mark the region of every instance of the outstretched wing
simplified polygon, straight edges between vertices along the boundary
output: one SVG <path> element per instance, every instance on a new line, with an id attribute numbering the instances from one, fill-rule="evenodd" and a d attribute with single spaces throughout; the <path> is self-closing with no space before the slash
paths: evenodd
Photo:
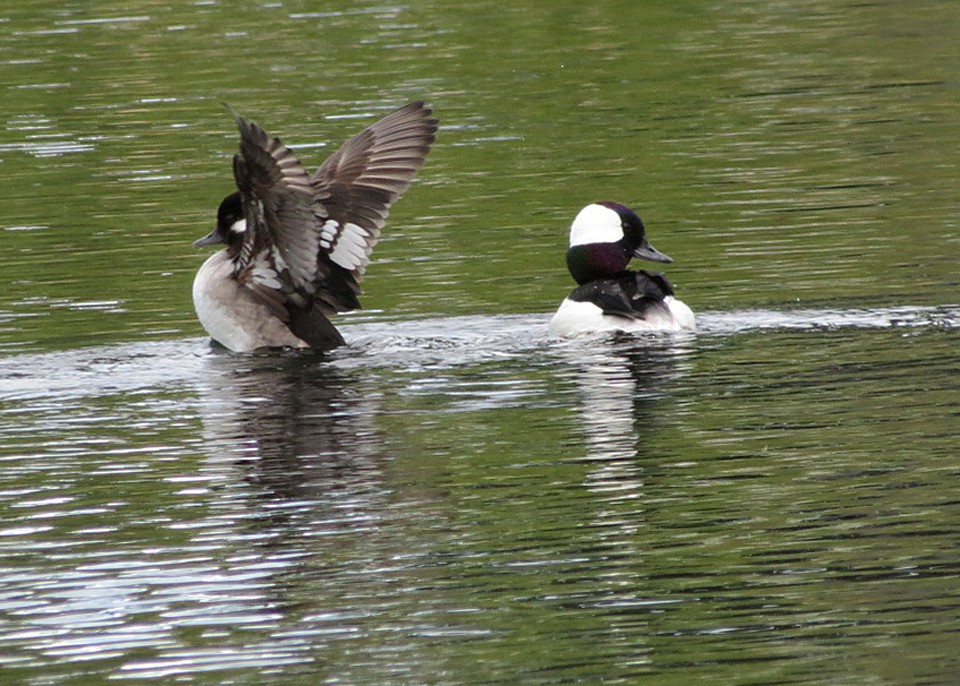
<path id="1" fill-rule="evenodd" d="M 392 203 L 408 188 L 435 137 L 437 122 L 422 102 L 415 102 L 391 113 L 347 141 L 311 178 L 293 153 L 281 141 L 230 109 L 241 135 L 240 153 L 234 157 L 234 175 L 244 209 L 246 224 L 243 243 L 234 263 L 234 276 L 266 302 L 277 316 L 290 323 L 316 310 L 323 314 L 359 308 L 359 283 Z"/>
<path id="2" fill-rule="evenodd" d="M 316 199 L 323 206 L 326 219 L 320 233 L 320 256 L 346 283 L 355 296 L 359 291 L 357 283 L 362 277 L 369 260 L 369 255 L 379 236 L 393 202 L 407 189 L 423 162 L 435 137 L 438 121 L 431 116 L 431 109 L 418 101 L 394 111 L 351 138 L 322 165 L 312 179 Z"/>
<path id="3" fill-rule="evenodd" d="M 269 299 L 281 300 L 298 295 L 306 299 L 313 293 L 317 276 L 316 254 L 319 248 L 323 219 L 318 215 L 312 182 L 299 160 L 279 139 L 268 135 L 263 129 L 231 110 L 241 135 L 240 153 L 234 157 L 234 175 L 245 212 L 246 228 L 240 253 L 235 260 L 235 274 L 239 280 Z M 273 295 L 261 291 L 279 291 Z"/>

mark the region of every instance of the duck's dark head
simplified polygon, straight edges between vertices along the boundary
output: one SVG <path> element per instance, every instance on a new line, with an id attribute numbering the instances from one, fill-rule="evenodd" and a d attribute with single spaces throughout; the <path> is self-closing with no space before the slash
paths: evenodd
<path id="1" fill-rule="evenodd" d="M 192 246 L 197 247 L 219 244 L 225 244 L 231 249 L 238 249 L 243 240 L 246 224 L 241 198 L 239 192 L 235 192 L 225 197 L 217 210 L 217 222 L 215 228 L 206 236 L 194 242 Z"/>
<path id="2" fill-rule="evenodd" d="M 634 257 L 665 263 L 673 262 L 670 257 L 654 248 L 647 240 L 642 219 L 631 209 L 621 204 L 609 201 L 603 201 L 586 206 L 576 217 L 570 229 L 570 247 L 567 253 L 567 263 L 571 274 L 578 283 L 583 284 L 601 278 L 611 278 L 625 271 L 630 259 Z"/>

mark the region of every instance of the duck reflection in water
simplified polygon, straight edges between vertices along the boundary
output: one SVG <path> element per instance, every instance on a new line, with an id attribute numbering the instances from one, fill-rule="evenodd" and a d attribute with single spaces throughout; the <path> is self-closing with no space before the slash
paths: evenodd
<path id="1" fill-rule="evenodd" d="M 359 392 L 355 386 L 363 381 L 338 370 L 312 355 L 293 353 L 286 355 L 265 354 L 246 357 L 212 355 L 207 358 L 215 368 L 209 377 L 215 385 L 204 399 L 204 428 L 211 469 L 243 467 L 245 483 L 256 488 L 258 498 L 269 501 L 309 500 L 320 506 L 348 501 L 358 506 L 381 493 L 382 444 L 371 420 L 375 413 L 376 393 Z"/>
<path id="2" fill-rule="evenodd" d="M 685 372 L 687 351 L 681 339 L 669 337 L 615 334 L 603 345 L 597 345 L 594 339 L 573 342 L 563 350 L 572 356 L 570 368 L 581 397 L 580 413 L 581 427 L 586 453 L 584 459 L 596 466 L 588 476 L 587 487 L 601 489 L 616 488 L 625 498 L 642 496 L 643 482 L 641 476 L 645 461 L 656 459 L 650 444 L 660 430 L 659 417 L 670 414 L 661 411 L 661 405 L 670 401 L 668 389 L 673 378 Z"/>

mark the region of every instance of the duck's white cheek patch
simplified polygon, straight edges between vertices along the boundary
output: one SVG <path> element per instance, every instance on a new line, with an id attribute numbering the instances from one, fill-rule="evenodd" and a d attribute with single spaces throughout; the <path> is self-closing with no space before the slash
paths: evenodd
<path id="1" fill-rule="evenodd" d="M 333 220 L 329 220 L 321 227 L 320 244 L 323 249 L 328 250 L 332 261 L 342 267 L 350 271 L 361 270 L 368 264 L 371 248 L 372 237 L 369 231 L 355 224 L 348 222 L 341 225 Z"/>
<path id="2" fill-rule="evenodd" d="M 232 224 L 230 227 L 230 232 L 234 234 L 243 234 L 246 230 L 246 219 L 240 219 Z"/>
<path id="3" fill-rule="evenodd" d="M 573 221 L 570 230 L 570 246 L 585 245 L 595 243 L 611 243 L 620 241 L 624 237 L 621 218 L 619 214 L 610 208 L 597 204 L 591 204 L 580 211 Z"/>

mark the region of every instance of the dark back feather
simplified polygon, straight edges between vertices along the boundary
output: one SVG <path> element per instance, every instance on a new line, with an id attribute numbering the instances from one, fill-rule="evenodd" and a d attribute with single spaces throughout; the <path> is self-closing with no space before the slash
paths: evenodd
<path id="1" fill-rule="evenodd" d="M 673 289 L 665 274 L 641 270 L 636 272 L 628 271 L 616 278 L 596 280 L 580 286 L 571 293 L 569 299 L 576 301 L 591 302 L 599 306 L 605 315 L 616 316 L 632 319 L 646 319 L 655 309 L 669 313 L 669 309 L 663 301 L 666 296 L 673 295 Z"/>

